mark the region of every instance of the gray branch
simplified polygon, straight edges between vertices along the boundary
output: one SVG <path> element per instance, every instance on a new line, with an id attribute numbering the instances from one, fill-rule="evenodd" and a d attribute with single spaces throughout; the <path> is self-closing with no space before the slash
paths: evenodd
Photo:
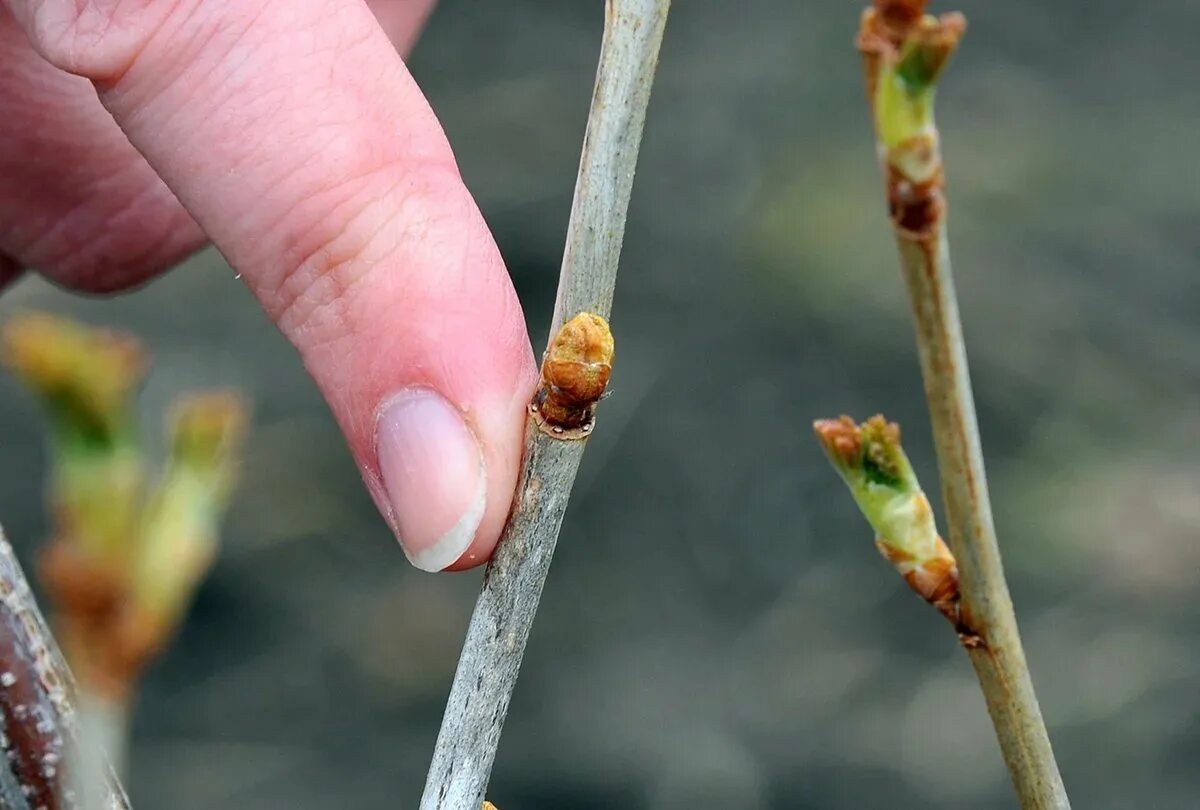
<path id="1" fill-rule="evenodd" d="M 933 431 L 951 547 L 959 567 L 964 622 L 984 639 L 982 644 L 967 647 L 1022 807 L 1028 810 L 1069 810 L 1070 806 L 1028 668 L 1003 568 L 992 514 L 974 402 L 952 273 L 946 228 L 942 222 L 933 247 L 900 234 L 898 238 L 902 265 L 913 309 L 921 365 Z"/>
<path id="2" fill-rule="evenodd" d="M 586 440 L 564 440 L 539 431 L 531 418 L 527 423 L 525 450 L 514 508 L 488 569 L 467 633 L 420 806 L 422 810 L 478 810 L 485 795 L 499 739 Z M 643 125 L 670 0 L 607 0 L 605 29 L 592 103 L 587 124 L 550 335 L 552 340 L 566 320 L 583 311 L 609 316 Z"/>
<path id="3" fill-rule="evenodd" d="M 518 496 L 513 513 L 488 570 L 468 630 L 448 702 L 421 805 L 422 810 L 477 810 L 483 800 L 505 717 L 552 556 L 584 443 L 554 439 L 530 425 Z"/>
<path id="4" fill-rule="evenodd" d="M 589 312 L 609 318 L 638 154 L 659 52 L 671 0 L 607 0 L 605 27 L 597 75 L 583 144 L 549 340 L 555 336 L 564 322 L 579 312 Z"/>

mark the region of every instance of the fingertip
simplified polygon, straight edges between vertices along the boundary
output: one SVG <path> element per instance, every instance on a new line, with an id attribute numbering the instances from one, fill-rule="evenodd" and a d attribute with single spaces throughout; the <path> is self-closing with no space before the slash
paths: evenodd
<path id="1" fill-rule="evenodd" d="M 411 564 L 425 572 L 464 571 L 489 561 L 506 523 L 520 469 L 523 446 L 527 396 L 523 396 L 480 419 L 481 414 L 465 412 L 437 392 L 422 386 L 400 391 L 382 404 L 377 420 L 375 447 L 377 470 L 363 473 L 369 489 Z M 533 382 L 521 379 L 520 394 L 532 393 Z"/>
<path id="2" fill-rule="evenodd" d="M 418 39 L 428 17 L 436 4 L 436 0 L 407 0 L 407 2 L 395 2 L 395 0 L 368 0 L 370 7 L 381 27 L 387 34 L 398 52 L 404 57 L 409 53 Z"/>
<path id="3" fill-rule="evenodd" d="M 100 82 L 100 98 L 128 137 L 261 300 L 268 314 L 295 345 L 329 403 L 377 503 L 417 566 L 427 569 L 472 567 L 488 560 L 507 518 L 520 467 L 526 406 L 537 374 L 521 309 L 496 245 L 455 167 L 453 154 L 430 106 L 363 3 L 259 2 L 199 5 L 189 14 L 170 14 L 167 25 L 148 27 L 132 16 L 139 4 L 108 4 L 72 18 L 80 49 L 67 48 L 58 55 L 65 66 Z M 123 36 L 87 37 L 97 15 Z"/>
<path id="4" fill-rule="evenodd" d="M 379 413 L 376 435 L 376 453 L 392 525 L 405 554 L 414 566 L 427 572 L 439 572 L 458 560 L 466 551 L 479 528 L 487 502 L 487 468 L 484 450 L 459 409 L 435 391 L 418 386 L 400 392 L 385 402 Z"/>
<path id="5" fill-rule="evenodd" d="M 489 459 L 487 486 L 487 503 L 479 525 L 470 543 L 454 562 L 443 569 L 448 572 L 458 572 L 472 569 L 491 560 L 510 515 L 521 470 L 527 423 L 527 407 L 537 383 L 537 376 L 536 371 L 522 375 L 517 384 L 518 397 L 496 413 L 498 418 L 489 433 L 490 439 L 485 447 L 485 457 Z"/>

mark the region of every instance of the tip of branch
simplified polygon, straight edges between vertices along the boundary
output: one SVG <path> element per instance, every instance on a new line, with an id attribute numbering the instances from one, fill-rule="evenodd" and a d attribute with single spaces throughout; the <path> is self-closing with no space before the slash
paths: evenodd
<path id="1" fill-rule="evenodd" d="M 923 41 L 953 51 L 965 31 L 966 19 L 961 13 L 953 12 L 936 16 L 924 13 L 929 0 L 876 0 L 873 7 L 863 11 L 858 39 L 859 47 L 864 53 L 872 53 L 883 56 L 891 54 L 893 58 L 904 50 L 906 44 Z"/>
<path id="2" fill-rule="evenodd" d="M 966 18 L 960 13 L 954 12 L 936 16 L 924 13 L 925 2 L 894 0 L 877 0 L 876 5 L 863 11 L 856 45 L 864 56 L 869 96 L 877 106 L 876 91 L 880 82 L 894 76 L 900 79 L 907 94 L 918 97 L 931 89 L 957 47 L 966 29 Z"/>
<path id="3" fill-rule="evenodd" d="M 894 36 L 902 40 L 906 33 L 924 16 L 929 0 L 875 0 L 873 6 L 875 14 L 878 16 L 879 24 L 890 32 L 894 32 Z"/>
<path id="4" fill-rule="evenodd" d="M 937 17 L 923 13 L 925 3 L 879 0 L 863 14 L 857 45 L 863 55 L 872 115 L 887 174 L 887 191 L 892 220 L 901 236 L 927 241 L 934 237 L 944 217 L 943 169 L 934 117 L 934 88 L 965 32 L 966 20 L 961 13 L 948 13 Z"/>
<path id="5" fill-rule="evenodd" d="M 939 17 L 925 16 L 909 31 L 902 45 L 896 71 L 897 75 L 916 91 L 934 85 L 959 44 L 966 28 L 966 18 L 960 13 L 949 13 Z"/>
<path id="6" fill-rule="evenodd" d="M 901 447 L 899 425 L 886 420 L 882 415 L 877 415 L 858 425 L 848 416 L 844 415 L 836 419 L 825 419 L 814 422 L 814 432 L 832 462 L 842 474 L 862 475 L 869 482 L 899 488 L 910 487 L 911 470 Z"/>

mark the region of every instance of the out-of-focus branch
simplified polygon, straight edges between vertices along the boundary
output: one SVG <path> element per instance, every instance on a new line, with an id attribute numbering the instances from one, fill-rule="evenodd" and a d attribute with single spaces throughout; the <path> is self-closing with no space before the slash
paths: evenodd
<path id="1" fill-rule="evenodd" d="M 0 530 L 0 712 L 3 716 L 3 742 L 4 760 L 0 762 L 0 794 L 4 807 L 13 810 L 36 810 L 40 808 L 60 808 L 64 810 L 128 810 L 129 805 L 123 789 L 99 749 L 87 745 L 81 734 L 75 699 L 74 682 L 41 613 L 9 543 Z"/>
<path id="2" fill-rule="evenodd" d="M 168 426 L 170 453 L 162 478 L 147 495 L 144 459 L 138 443 L 135 397 L 148 363 L 144 351 L 131 336 L 87 327 L 67 319 L 37 312 L 12 317 L 0 334 L 0 353 L 11 370 L 39 396 L 50 418 L 52 455 L 50 493 L 54 534 L 41 552 L 39 572 L 54 604 L 56 628 L 80 683 L 78 709 L 86 748 L 102 749 L 120 774 L 126 758 L 129 710 L 140 672 L 173 636 L 197 587 L 215 558 L 220 518 L 227 501 L 246 409 L 240 397 L 227 392 L 186 396 L 177 401 Z"/>

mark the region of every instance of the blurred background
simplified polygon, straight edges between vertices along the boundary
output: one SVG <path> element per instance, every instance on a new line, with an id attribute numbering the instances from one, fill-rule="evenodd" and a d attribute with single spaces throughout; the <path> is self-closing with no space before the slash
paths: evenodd
<path id="1" fill-rule="evenodd" d="M 668 28 L 632 205 L 613 322 L 619 345 L 612 392 L 581 470 L 488 793 L 503 810 L 734 808 L 1009 808 L 1016 805 L 971 669 L 939 617 L 910 593 L 872 547 L 870 531 L 810 436 L 813 417 L 884 412 L 904 425 L 907 448 L 932 497 L 937 481 L 907 306 L 885 214 L 853 38 L 859 3 L 678 0 Z M 972 26 L 940 92 L 955 266 L 998 530 L 1036 687 L 1077 808 L 1193 808 L 1200 799 L 1200 463 L 1200 285 L 1195 283 L 1200 234 L 1198 5 L 1193 0 L 961 2 Z M 142 400 L 152 442 L 164 404 L 181 388 L 236 384 L 254 398 L 255 420 L 220 559 L 177 643 L 149 674 L 136 712 L 129 784 L 135 806 L 151 808 L 415 808 L 480 575 L 428 576 L 411 569 L 373 508 L 328 411 L 295 356 L 217 254 L 209 251 L 135 294 L 89 301 L 27 278 L 0 299 L 0 316 L 38 307 L 132 330 L 151 346 L 156 365 Z M 538 348 L 544 343 L 601 31 L 602 3 L 442 1 L 411 61 L 510 266 Z M 25 561 L 45 535 L 43 423 L 33 400 L 9 378 L 0 379 L 0 517 Z"/>

